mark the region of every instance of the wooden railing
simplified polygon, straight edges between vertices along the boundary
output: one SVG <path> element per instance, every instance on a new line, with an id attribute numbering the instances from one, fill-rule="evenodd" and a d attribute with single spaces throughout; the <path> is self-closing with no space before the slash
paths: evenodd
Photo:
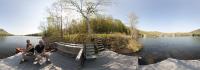
<path id="1" fill-rule="evenodd" d="M 84 64 L 85 59 L 84 56 L 84 52 L 83 47 L 79 52 L 76 58 L 76 61 L 79 65 L 81 68 Z"/>
<path id="2" fill-rule="evenodd" d="M 80 44 L 65 43 L 61 42 L 54 42 L 58 45 L 57 46 L 58 51 L 60 51 L 64 53 L 72 55 L 74 57 L 75 55 L 75 59 L 77 63 L 78 63 L 80 67 L 82 67 L 86 59 L 96 59 L 97 57 L 98 52 L 103 51 L 105 49 L 103 43 L 102 45 L 102 41 L 98 40 L 97 41 L 96 43 L 84 44 L 86 45 Z"/>
<path id="3" fill-rule="evenodd" d="M 84 58 L 85 60 L 84 55 L 84 46 L 81 44 L 75 44 L 69 43 L 59 42 L 55 42 L 56 45 L 57 43 L 57 47 L 58 51 L 59 51 L 65 54 L 70 55 L 70 57 L 75 57 L 75 59 L 79 66 L 82 67 L 82 66 L 84 62 Z"/>

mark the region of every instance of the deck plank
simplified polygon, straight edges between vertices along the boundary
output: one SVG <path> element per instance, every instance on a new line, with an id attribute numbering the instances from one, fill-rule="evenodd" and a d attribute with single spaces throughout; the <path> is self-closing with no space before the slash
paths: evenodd
<path id="1" fill-rule="evenodd" d="M 50 64 L 45 64 L 41 66 L 39 65 L 35 65 L 31 62 L 34 62 L 30 60 L 29 61 L 22 64 L 19 64 L 19 63 L 21 59 L 21 53 L 19 53 L 13 56 L 0 60 L 0 70 L 138 70 L 136 69 L 138 65 L 138 61 L 137 57 L 133 56 L 129 56 L 118 54 L 114 52 L 110 51 L 104 51 L 100 53 L 99 52 L 98 58 L 94 60 L 87 60 L 82 68 L 79 67 L 78 65 L 80 65 L 76 62 L 75 58 L 73 58 L 69 56 L 60 54 L 59 52 L 55 52 L 51 54 L 50 58 L 52 63 Z"/>
<path id="2" fill-rule="evenodd" d="M 25 62 L 21 64 L 19 64 L 20 61 L 22 57 L 20 56 L 22 56 L 21 53 L 19 53 L 13 56 L 9 57 L 5 59 L 2 59 L 0 62 L 0 70 L 3 70 L 1 69 L 6 70 L 78 70 L 77 67 L 77 65 L 74 59 L 70 57 L 68 57 L 61 55 L 56 52 L 57 53 L 52 53 L 50 57 L 52 63 L 50 64 L 44 64 L 40 66 L 39 64 L 34 65 L 33 63 L 33 59 L 32 61 L 31 59 L 26 62 Z"/>

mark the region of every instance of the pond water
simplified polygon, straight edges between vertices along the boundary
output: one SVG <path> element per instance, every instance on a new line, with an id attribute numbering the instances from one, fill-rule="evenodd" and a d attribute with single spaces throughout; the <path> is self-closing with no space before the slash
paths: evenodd
<path id="1" fill-rule="evenodd" d="M 139 64 L 142 65 L 152 64 L 155 63 L 159 62 L 168 58 L 174 58 L 182 60 L 189 60 L 200 59 L 200 37 L 160 37 L 156 38 L 141 38 L 140 41 L 143 45 L 145 47 L 139 52 L 139 56 L 140 56 L 143 58 L 139 60 Z"/>
<path id="2" fill-rule="evenodd" d="M 168 58 L 174 58 L 184 60 L 189 60 L 200 59 L 200 37 L 160 37 L 156 38 L 141 38 L 140 41 L 142 43 L 144 48 L 137 54 L 143 58 L 139 60 L 139 64 L 142 65 L 152 64 L 155 63 L 159 62 Z M 3 36 L 5 37 L 0 37 L 0 59 L 5 58 L 9 56 L 11 56 L 15 54 L 15 48 L 19 47 L 23 47 L 24 48 L 26 44 L 26 40 L 29 39 L 30 39 L 32 44 L 35 45 L 36 45 L 41 38 L 42 37 L 24 36 Z"/>
<path id="3" fill-rule="evenodd" d="M 41 37 L 26 36 L 0 36 L 0 59 L 5 58 L 9 56 L 11 56 L 15 54 L 15 48 L 19 47 L 24 48 L 25 48 L 26 44 L 26 40 L 28 39 L 32 41 L 30 42 L 34 45 L 36 45 L 41 38 Z"/>

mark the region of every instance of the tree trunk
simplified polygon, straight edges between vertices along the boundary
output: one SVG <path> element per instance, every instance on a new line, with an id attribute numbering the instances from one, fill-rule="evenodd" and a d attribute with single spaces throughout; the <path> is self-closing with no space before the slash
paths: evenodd
<path id="1" fill-rule="evenodd" d="M 88 17 L 86 17 L 86 21 L 87 29 L 88 34 L 89 34 L 93 33 L 91 31 L 90 22 Z"/>
<path id="2" fill-rule="evenodd" d="M 139 33 L 137 29 L 136 28 L 132 28 L 134 29 L 131 29 L 131 36 L 134 40 L 138 41 L 139 35 Z"/>
<path id="3" fill-rule="evenodd" d="M 90 25 L 90 21 L 88 17 L 86 17 L 86 21 L 87 29 L 88 36 L 87 39 L 87 43 L 91 43 L 92 41 L 92 31 Z"/>
<path id="4" fill-rule="evenodd" d="M 62 30 L 63 26 L 62 15 L 61 17 L 61 21 L 60 19 L 61 23 L 60 26 L 61 34 L 61 38 L 63 38 L 63 28 Z"/>

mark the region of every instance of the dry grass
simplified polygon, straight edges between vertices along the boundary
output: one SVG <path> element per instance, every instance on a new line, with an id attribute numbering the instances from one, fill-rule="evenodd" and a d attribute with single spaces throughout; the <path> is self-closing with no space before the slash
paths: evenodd
<path id="1" fill-rule="evenodd" d="M 124 53 L 122 51 L 126 52 L 125 53 L 129 52 L 130 53 L 139 51 L 142 47 L 142 45 L 140 43 L 133 39 L 130 38 L 132 37 L 122 34 L 114 34 L 109 38 L 111 39 L 110 44 L 111 42 L 111 49 L 117 52 L 121 52 Z"/>
<path id="2" fill-rule="evenodd" d="M 133 51 L 134 52 L 135 52 L 139 51 L 142 47 L 142 45 L 138 42 L 136 40 L 130 39 L 128 44 L 127 48 Z"/>

